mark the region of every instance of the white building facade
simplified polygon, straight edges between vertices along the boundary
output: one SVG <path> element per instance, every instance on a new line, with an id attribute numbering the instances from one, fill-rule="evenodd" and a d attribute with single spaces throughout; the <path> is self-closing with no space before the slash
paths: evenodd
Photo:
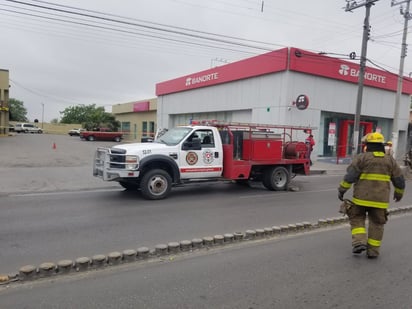
<path id="1" fill-rule="evenodd" d="M 158 128 L 168 128 L 180 124 L 187 124 L 193 119 L 214 119 L 223 121 L 302 126 L 314 127 L 313 133 L 316 143 L 313 155 L 323 157 L 343 157 L 351 155 L 353 138 L 354 116 L 357 100 L 359 65 L 351 62 L 325 56 L 295 48 L 284 48 L 279 50 L 160 83 L 156 84 L 157 106 L 157 120 Z M 388 72 L 366 67 L 360 123 L 360 136 L 373 131 L 381 131 L 388 141 L 391 137 L 397 86 L 397 75 Z M 399 110 L 398 126 L 399 130 L 398 152 L 401 156 L 406 150 L 410 103 L 410 96 L 412 92 L 412 79 L 404 78 Z M 290 137 L 303 140 L 304 136 Z"/>

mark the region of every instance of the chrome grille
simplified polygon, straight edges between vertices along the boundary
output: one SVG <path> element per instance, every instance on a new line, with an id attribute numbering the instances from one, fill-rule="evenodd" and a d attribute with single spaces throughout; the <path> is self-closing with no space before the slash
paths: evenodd
<path id="1" fill-rule="evenodd" d="M 126 158 L 126 150 L 122 149 L 111 149 L 109 159 L 110 163 L 109 164 L 110 168 L 123 169 L 125 168 Z"/>

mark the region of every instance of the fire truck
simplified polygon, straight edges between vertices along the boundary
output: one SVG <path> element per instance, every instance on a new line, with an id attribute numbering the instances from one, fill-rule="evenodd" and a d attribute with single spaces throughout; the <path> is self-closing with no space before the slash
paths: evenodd
<path id="1" fill-rule="evenodd" d="M 115 181 L 128 190 L 139 190 L 145 199 L 154 200 L 166 198 L 170 193 L 173 186 L 196 182 L 227 180 L 237 183 L 243 183 L 251 181 L 261 182 L 266 189 L 274 191 L 288 190 L 288 186 L 292 177 L 296 175 L 308 175 L 310 171 L 310 161 L 307 147 L 304 142 L 305 134 L 309 134 L 315 128 L 298 126 L 240 123 L 215 121 L 192 121 L 190 125 L 178 126 L 167 131 L 150 143 L 134 143 L 117 145 L 110 148 L 99 147 L 96 151 L 93 163 L 93 175 L 107 181 Z"/>

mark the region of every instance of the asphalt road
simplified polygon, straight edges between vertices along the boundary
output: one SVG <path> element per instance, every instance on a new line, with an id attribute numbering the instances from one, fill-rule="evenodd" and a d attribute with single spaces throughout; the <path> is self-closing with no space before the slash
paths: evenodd
<path id="1" fill-rule="evenodd" d="M 194 254 L 148 262 L 136 263 L 119 266 L 100 271 L 59 277 L 21 284 L 0 287 L 1 306 L 5 308 L 105 308 L 242 308 L 246 309 L 277 308 L 288 309 L 311 308 L 318 309 L 343 308 L 347 309 L 358 308 L 368 309 L 411 308 L 412 298 L 410 291 L 412 280 L 412 265 L 410 258 L 412 251 L 410 244 L 410 216 L 400 216 L 392 220 L 388 225 L 381 257 L 376 260 L 369 260 L 364 255 L 355 257 L 351 255 L 349 232 L 347 228 L 329 229 L 273 240 L 199 252 Z"/>
<path id="2" fill-rule="evenodd" d="M 106 183 L 91 176 L 91 162 L 96 146 L 109 146 L 115 143 L 89 143 L 70 136 L 19 135 L 15 137 L 0 139 L 0 156 L 7 159 L 0 162 L 1 185 L 0 190 L 0 273 L 15 273 L 22 265 L 49 262 L 117 251 L 187 239 L 305 221 L 314 222 L 318 219 L 337 216 L 336 188 L 341 176 L 325 175 L 295 178 L 292 184 L 301 190 L 297 192 L 271 192 L 258 187 L 253 188 L 221 183 L 213 183 L 176 188 L 168 199 L 160 201 L 146 201 L 137 194 L 121 190 L 116 184 Z M 387 226 L 381 258 L 376 261 L 351 257 L 349 227 L 317 231 L 297 236 L 200 251 L 191 254 L 113 267 L 109 269 L 18 284 L 0 286 L 1 307 L 14 308 L 351 308 L 409 308 L 412 301 L 408 291 L 411 283 L 410 215 L 391 218 Z M 412 205 L 412 196 L 407 189 L 406 197 L 397 206 Z"/>
<path id="3" fill-rule="evenodd" d="M 235 232 L 307 221 L 316 223 L 318 219 L 337 216 L 336 185 L 337 177 L 313 177 L 311 182 L 307 179 L 299 185 L 306 190 L 299 192 L 271 192 L 265 189 L 251 188 L 229 184 L 204 184 L 176 189 L 168 200 L 156 201 L 143 200 L 138 193 L 115 189 L 109 190 L 56 192 L 52 193 L 28 193 L 3 196 L 0 219 L 0 261 L 0 273 L 10 273 L 27 264 L 39 265 L 43 262 L 56 262 L 63 259 L 74 259 L 81 256 L 90 256 L 144 246 L 153 247 L 157 244 Z M 323 189 L 315 189 L 316 184 Z M 307 202 L 302 204 L 303 197 Z"/>

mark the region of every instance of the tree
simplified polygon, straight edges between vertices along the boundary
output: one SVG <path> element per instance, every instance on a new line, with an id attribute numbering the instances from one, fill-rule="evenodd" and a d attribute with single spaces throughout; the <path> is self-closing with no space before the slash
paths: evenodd
<path id="1" fill-rule="evenodd" d="M 72 106 L 67 108 L 63 111 L 59 113 L 63 115 L 60 121 L 62 123 L 81 123 L 85 129 L 90 130 L 94 130 L 101 127 L 107 127 L 113 131 L 117 131 L 120 126 L 119 121 L 115 120 L 115 118 L 112 114 L 105 112 L 104 107 L 98 107 L 97 108 L 95 104 L 87 105 L 80 104 L 82 105 Z"/>
<path id="2" fill-rule="evenodd" d="M 11 121 L 15 121 L 24 122 L 28 121 L 27 116 L 27 110 L 24 106 L 24 102 L 13 98 L 8 99 L 9 107 L 9 120 Z"/>

